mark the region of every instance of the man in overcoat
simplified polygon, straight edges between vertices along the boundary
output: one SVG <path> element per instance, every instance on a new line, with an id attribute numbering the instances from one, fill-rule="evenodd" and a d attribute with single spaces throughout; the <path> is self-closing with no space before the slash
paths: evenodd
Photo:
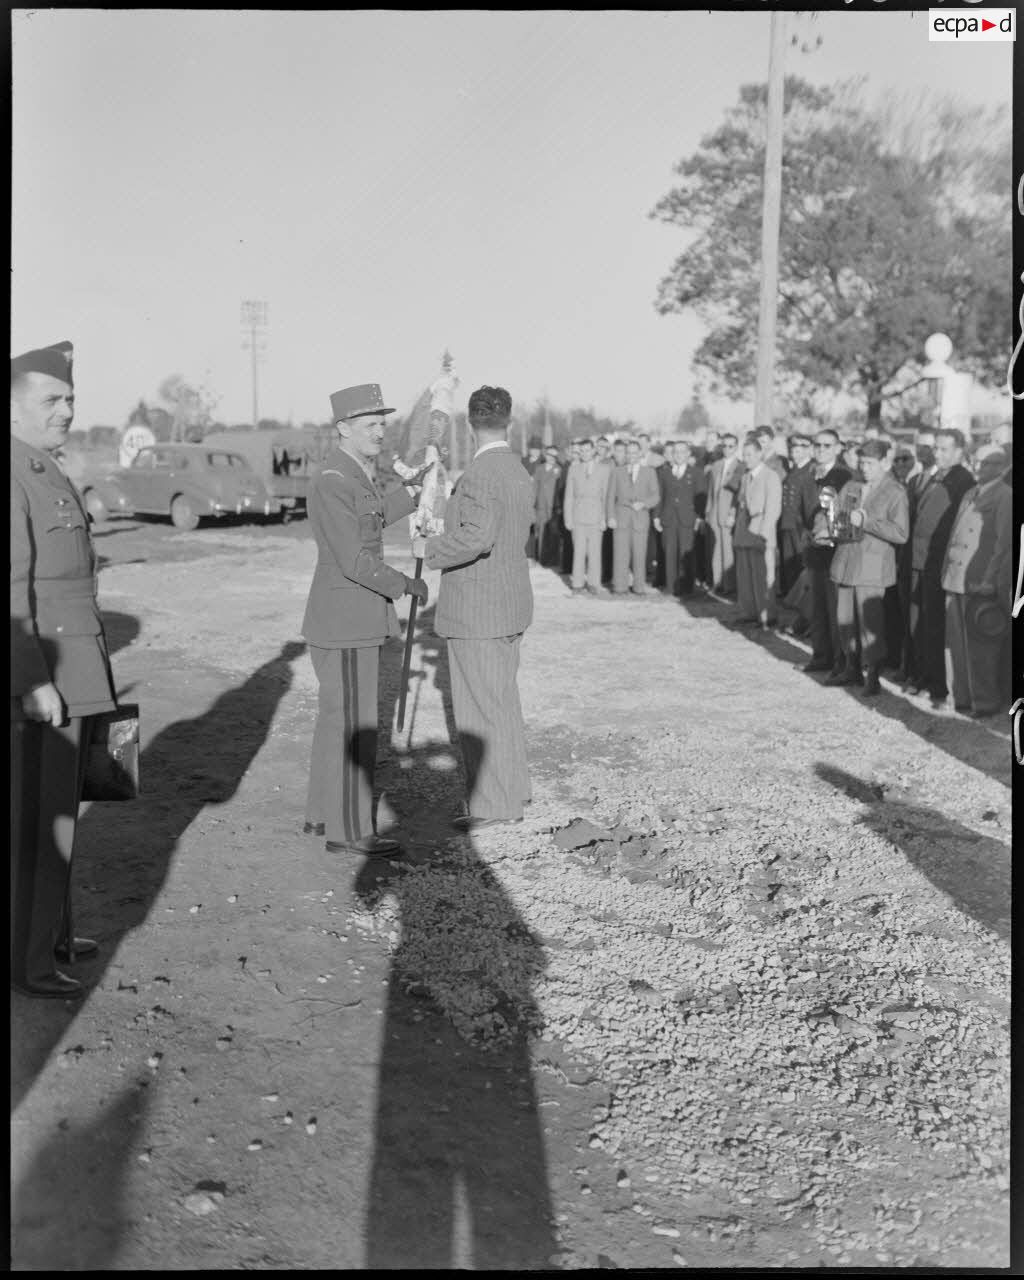
<path id="1" fill-rule="evenodd" d="M 73 419 L 72 343 L 63 342 L 11 360 L 11 613 L 12 815 L 11 832 L 12 984 L 19 992 L 36 997 L 67 998 L 82 995 L 82 984 L 55 967 L 97 953 L 95 941 L 70 937 L 70 874 L 92 716 L 116 708 L 105 635 L 97 603 L 96 563 L 83 502 L 56 461 Z"/>
<path id="2" fill-rule="evenodd" d="M 956 707 L 980 718 L 998 713 L 1009 686 L 1008 646 L 1013 564 L 1013 494 L 1004 477 L 1011 461 L 1006 451 L 994 444 L 978 451 L 978 483 L 963 497 L 958 509 L 944 559 L 941 583 L 946 593 L 946 656 L 949 682 Z"/>
<path id="3" fill-rule="evenodd" d="M 383 560 L 383 528 L 413 511 L 416 505 L 407 487 L 400 484 L 383 494 L 376 483 L 374 465 L 383 443 L 385 416 L 395 410 L 384 406 L 379 384 L 365 384 L 342 389 L 330 397 L 337 440 L 309 487 L 307 508 L 318 556 L 302 627 L 319 685 L 318 713 L 313 738 L 304 832 L 326 836 L 327 851 L 375 856 L 398 856 L 401 851 L 397 841 L 374 834 L 372 805 L 378 729 L 378 680 L 380 647 L 400 630 L 392 601 L 408 593 L 426 604 L 427 584 L 403 574 Z M 530 479 L 516 458 L 525 485 Z"/>
<path id="4" fill-rule="evenodd" d="M 541 565 L 548 566 L 559 564 L 561 555 L 560 538 L 563 492 L 564 488 L 562 470 L 558 462 L 558 453 L 554 446 L 548 446 L 545 451 L 544 464 L 533 471 L 534 523 L 536 558 Z"/>
<path id="5" fill-rule="evenodd" d="M 525 547 L 534 508 L 532 484 L 507 442 L 512 400 L 505 388 L 484 386 L 473 392 L 468 401 L 468 421 L 476 436 L 477 452 L 455 487 L 445 513 L 445 531 L 424 540 L 426 567 L 443 571 L 434 623 L 437 634 L 447 640 L 453 711 L 466 771 L 468 814 L 455 820 L 455 826 L 468 831 L 521 820 L 531 796 L 523 717 L 517 682 L 522 637 L 533 618 L 533 598 Z"/>
<path id="6" fill-rule="evenodd" d="M 810 590 L 810 640 L 812 647 L 811 660 L 802 668 L 806 672 L 838 672 L 846 668 L 838 630 L 836 587 L 830 576 L 830 568 L 836 547 L 826 539 L 825 518 L 820 503 L 820 493 L 827 488 L 837 495 L 851 478 L 851 472 L 840 462 L 841 444 L 838 434 L 827 426 L 816 434 L 813 446 L 814 486 L 800 489 L 800 516 L 805 536 L 803 559 L 808 575 Z"/>
<path id="7" fill-rule="evenodd" d="M 842 669 L 826 677 L 825 685 L 863 684 L 864 697 L 880 694 L 879 672 L 886 657 L 884 599 L 886 588 L 896 583 L 896 547 L 904 543 L 909 535 L 908 497 L 905 488 L 882 466 L 889 446 L 881 440 L 866 440 L 859 449 L 859 463 L 865 481 L 849 480 L 838 495 L 839 507 L 851 508 L 850 523 L 864 531 L 861 540 L 838 544 L 829 571 L 837 590 L 837 624 L 844 663 Z"/>
<path id="8" fill-rule="evenodd" d="M 695 554 L 695 533 L 703 523 L 706 499 L 706 480 L 703 468 L 692 460 L 690 445 L 686 440 L 667 444 L 665 464 L 658 471 L 661 497 L 654 519 L 655 528 L 662 534 L 665 566 L 664 590 L 668 595 L 692 594 L 696 577 L 702 576 L 702 570 L 698 571 Z"/>
<path id="9" fill-rule="evenodd" d="M 624 596 L 629 591 L 641 595 L 646 595 L 646 571 L 650 514 L 660 503 L 660 490 L 656 469 L 641 462 L 641 445 L 636 439 L 627 443 L 626 463 L 612 473 L 606 496 L 606 523 L 613 532 L 613 593 Z M 632 569 L 632 587 L 629 577 Z"/>
<path id="10" fill-rule="evenodd" d="M 739 613 L 735 625 L 758 624 L 762 630 L 768 630 L 775 611 L 775 585 L 777 570 L 777 526 L 781 510 L 782 483 L 777 470 L 766 463 L 761 438 L 756 433 L 747 437 L 743 449 L 744 470 L 733 532 L 733 545 L 736 558 L 737 602 Z"/>

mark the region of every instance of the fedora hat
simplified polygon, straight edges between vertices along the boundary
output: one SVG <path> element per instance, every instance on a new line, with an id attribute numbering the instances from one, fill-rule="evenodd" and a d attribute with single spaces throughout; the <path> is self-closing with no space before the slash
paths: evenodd
<path id="1" fill-rule="evenodd" d="M 395 412 L 393 408 L 385 406 L 379 384 L 363 384 L 342 389 L 332 394 L 330 400 L 334 421 L 343 420 L 365 415 L 389 414 Z"/>
<path id="2" fill-rule="evenodd" d="M 1009 625 L 1008 613 L 999 602 L 989 597 L 972 596 L 967 599 L 966 618 L 968 629 L 980 638 L 997 639 L 1005 634 Z"/>

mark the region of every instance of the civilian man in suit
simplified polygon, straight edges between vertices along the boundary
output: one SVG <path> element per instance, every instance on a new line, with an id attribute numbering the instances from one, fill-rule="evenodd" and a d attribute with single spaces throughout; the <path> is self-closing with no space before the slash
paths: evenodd
<path id="1" fill-rule="evenodd" d="M 378 730 L 378 676 L 380 647 L 400 630 L 392 601 L 406 593 L 426 604 L 428 587 L 421 579 L 409 578 L 383 560 L 382 529 L 416 509 L 409 490 L 401 484 L 382 494 L 375 481 L 374 463 L 382 447 L 386 415 L 395 411 L 384 406 L 379 384 L 364 384 L 343 389 L 330 396 L 337 441 L 309 486 L 307 509 L 318 555 L 302 627 L 319 685 L 319 705 L 313 738 L 304 832 L 326 836 L 327 851 L 376 856 L 400 856 L 399 842 L 374 834 L 372 806 Z M 525 484 L 530 480 L 518 462 Z"/>
<path id="2" fill-rule="evenodd" d="M 805 495 L 817 502 L 817 492 L 811 460 L 811 439 L 803 433 L 795 433 L 788 439 L 792 465 L 782 479 L 782 509 L 778 525 L 779 545 L 779 589 L 784 596 L 790 592 L 803 569 L 804 526 L 802 516 Z"/>
<path id="3" fill-rule="evenodd" d="M 812 658 L 802 669 L 806 672 L 839 672 L 846 666 L 838 630 L 836 587 L 830 576 L 830 569 L 836 546 L 826 540 L 825 517 L 820 504 L 820 492 L 827 487 L 837 495 L 851 478 L 851 472 L 838 461 L 841 450 L 839 435 L 830 428 L 824 428 L 816 434 L 813 447 L 814 459 L 814 490 L 805 489 L 800 492 L 800 512 L 806 538 L 803 556 L 809 579 L 811 601 L 810 641 L 812 646 Z"/>
<path id="4" fill-rule="evenodd" d="M 445 512 L 445 533 L 425 539 L 426 566 L 443 571 L 434 626 L 438 635 L 447 638 L 454 715 L 466 771 L 469 813 L 454 824 L 466 831 L 520 820 L 531 795 L 523 719 L 517 681 L 522 636 L 533 617 L 533 601 L 525 545 L 533 510 L 533 488 L 507 443 L 512 398 L 504 388 L 484 386 L 471 393 L 468 405 L 468 419 L 476 437 L 477 451 L 459 481 Z"/>
<path id="5" fill-rule="evenodd" d="M 601 593 L 601 538 L 606 525 L 605 507 L 609 480 L 609 468 L 595 459 L 593 441 L 588 438 L 580 442 L 580 458 L 569 466 L 563 509 L 564 525 L 573 535 L 573 556 L 571 588 L 576 595 L 586 590 L 596 595 Z"/>
<path id="6" fill-rule="evenodd" d="M 943 563 L 942 584 L 947 596 L 946 622 L 948 678 L 956 707 L 980 718 L 998 713 L 1008 688 L 1008 646 L 1013 558 L 1013 494 L 1004 477 L 1011 462 L 1008 453 L 995 444 L 978 450 L 978 483 L 961 499 Z"/>
<path id="7" fill-rule="evenodd" d="M 773 619 L 775 604 L 774 584 L 777 572 L 777 525 L 781 510 L 781 481 L 778 474 L 763 461 L 763 449 L 759 434 L 747 436 L 743 449 L 744 471 L 733 533 L 733 544 L 736 557 L 737 599 L 739 613 L 734 625 L 758 624 L 762 631 L 767 631 Z"/>
<path id="8" fill-rule="evenodd" d="M 963 497 L 974 485 L 974 476 L 963 463 L 965 443 L 964 435 L 957 429 L 942 429 L 936 432 L 935 447 L 936 469 L 929 479 L 919 486 L 915 494 L 912 534 L 909 621 L 912 645 L 912 665 L 908 673 L 908 685 L 916 693 L 926 693 L 934 710 L 941 711 L 947 706 L 948 690 L 945 659 L 946 631 L 946 594 L 942 587 L 942 569 L 954 520 Z"/>
<path id="9" fill-rule="evenodd" d="M 560 539 L 563 492 L 563 473 L 558 461 L 558 454 L 554 446 L 547 446 L 544 464 L 533 472 L 534 528 L 536 544 L 536 558 L 542 566 L 558 565 L 560 561 Z"/>
<path id="10" fill-rule="evenodd" d="M 55 967 L 97 953 L 96 942 L 70 936 L 70 873 L 92 716 L 116 707 L 105 636 L 96 599 L 96 562 L 83 501 L 55 461 L 73 419 L 72 343 L 63 342 L 11 359 L 11 878 L 11 984 L 20 992 L 33 997 L 68 998 L 81 996 L 83 985 Z"/>
<path id="11" fill-rule="evenodd" d="M 732 527 L 735 519 L 735 509 L 744 468 L 738 452 L 738 441 L 736 435 L 726 431 L 721 437 L 722 456 L 710 464 L 707 472 L 706 531 L 711 557 L 710 584 L 713 590 L 731 596 L 735 590 L 735 577 Z"/>
<path id="12" fill-rule="evenodd" d="M 666 460 L 658 475 L 661 482 L 661 498 L 654 521 L 655 526 L 662 535 L 665 561 L 665 583 L 663 589 L 668 594 L 690 595 L 694 587 L 695 571 L 694 556 L 695 532 L 701 526 L 705 514 L 706 484 L 703 469 L 693 462 L 689 443 L 684 441 L 666 444 Z"/>
<path id="13" fill-rule="evenodd" d="M 606 505 L 606 523 L 613 531 L 613 593 L 625 596 L 630 590 L 637 595 L 646 595 L 646 558 L 651 511 L 660 503 L 660 488 L 655 470 L 641 463 L 641 447 L 638 440 L 630 440 L 627 444 L 625 465 L 614 472 L 607 490 Z M 628 582 L 632 568 L 632 587 Z"/>
<path id="14" fill-rule="evenodd" d="M 830 568 L 830 577 L 837 587 L 837 622 L 844 660 L 842 669 L 827 677 L 824 684 L 841 686 L 862 683 L 865 698 L 880 694 L 879 672 L 885 659 L 884 591 L 896 581 L 895 548 L 909 537 L 908 497 L 902 485 L 882 466 L 889 446 L 879 439 L 866 440 L 859 449 L 860 470 L 865 480 L 849 480 L 839 494 L 839 508 L 851 508 L 850 523 L 864 532 L 861 540 L 837 545 Z"/>

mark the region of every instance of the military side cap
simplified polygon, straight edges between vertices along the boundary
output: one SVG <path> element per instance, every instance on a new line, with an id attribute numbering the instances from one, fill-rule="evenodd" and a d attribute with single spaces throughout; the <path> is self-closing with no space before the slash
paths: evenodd
<path id="1" fill-rule="evenodd" d="M 393 408 L 384 406 L 381 390 L 379 384 L 363 384 L 338 390 L 329 397 L 335 422 L 364 415 L 379 414 L 386 414 L 394 412 Z"/>
<path id="2" fill-rule="evenodd" d="M 1009 627 L 1009 616 L 1000 603 L 989 597 L 970 596 L 967 600 L 965 614 L 968 631 L 981 638 L 996 639 L 1004 635 Z"/>
<path id="3" fill-rule="evenodd" d="M 73 344 L 69 341 L 63 341 L 44 348 L 32 350 L 11 359 L 11 374 L 12 378 L 21 374 L 36 372 L 46 374 L 72 385 Z"/>

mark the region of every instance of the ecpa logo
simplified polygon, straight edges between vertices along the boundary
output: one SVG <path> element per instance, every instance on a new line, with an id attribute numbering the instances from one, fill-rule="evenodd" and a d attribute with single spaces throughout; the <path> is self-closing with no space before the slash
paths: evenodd
<path id="1" fill-rule="evenodd" d="M 986 9 L 980 10 L 929 10 L 929 41 L 1015 41 L 1015 9 Z"/>

